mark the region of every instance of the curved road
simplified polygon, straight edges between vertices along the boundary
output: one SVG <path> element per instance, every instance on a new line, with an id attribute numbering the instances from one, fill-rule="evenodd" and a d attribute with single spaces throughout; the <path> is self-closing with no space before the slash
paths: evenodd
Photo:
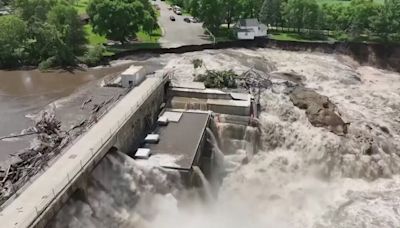
<path id="1" fill-rule="evenodd" d="M 164 48 L 170 48 L 182 46 L 187 45 L 197 45 L 202 44 L 211 43 L 209 36 L 205 34 L 205 31 L 202 27 L 202 23 L 186 23 L 183 19 L 188 16 L 183 16 L 176 15 L 173 11 L 168 9 L 170 6 L 164 1 L 156 0 L 158 1 L 152 1 L 153 4 L 157 4 L 160 8 L 160 12 L 159 23 L 163 31 L 163 37 L 159 39 L 160 45 Z M 171 14 L 175 17 L 176 21 L 171 21 L 170 18 Z"/>

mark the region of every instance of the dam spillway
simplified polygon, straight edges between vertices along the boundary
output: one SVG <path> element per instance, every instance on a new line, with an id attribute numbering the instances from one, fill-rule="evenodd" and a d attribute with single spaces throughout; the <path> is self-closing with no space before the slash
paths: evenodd
<path id="1" fill-rule="evenodd" d="M 179 112 L 183 115 L 180 120 L 175 123 L 171 122 L 169 126 L 157 130 L 162 138 L 159 144 L 148 146 L 158 154 L 166 154 L 180 157 L 177 161 L 177 166 L 165 165 L 160 164 L 161 167 L 179 170 L 184 179 L 189 180 L 193 171 L 192 167 L 199 164 L 206 144 L 206 129 L 210 123 L 212 112 L 206 110 L 211 107 L 205 107 L 203 111 L 193 111 L 197 107 L 190 106 L 182 107 L 186 110 L 178 109 L 166 99 L 171 99 L 168 95 L 168 86 L 169 78 L 164 76 L 160 77 L 152 76 L 146 78 L 143 82 L 135 87 L 119 102 L 106 113 L 88 132 L 81 136 L 54 161 L 50 165 L 44 172 L 7 202 L 0 215 L 0 222 L 7 227 L 44 227 L 55 216 L 72 194 L 80 189 L 85 189 L 89 174 L 112 148 L 117 148 L 122 153 L 134 155 L 134 151 L 142 145 L 141 139 L 148 133 L 155 130 L 157 118 L 162 110 L 172 112 Z M 239 106 L 234 102 L 229 101 L 234 99 L 230 94 L 221 93 L 225 98 L 218 97 L 219 103 L 224 104 L 217 109 L 223 112 L 233 113 L 231 106 L 237 106 L 239 115 L 243 114 L 247 115 L 251 105 L 250 97 L 239 102 Z M 190 94 L 205 94 L 204 91 L 191 91 Z M 173 98 L 179 99 L 179 95 L 175 94 Z M 190 99 L 189 95 L 184 95 L 185 99 Z M 209 104 L 213 97 L 207 98 Z M 168 107 L 165 110 L 165 103 L 169 103 Z"/>
<path id="2" fill-rule="evenodd" d="M 149 115 L 157 115 L 157 111 L 163 101 L 164 85 L 167 82 L 168 78 L 149 77 L 139 86 L 135 87 L 85 134 L 78 138 L 76 142 L 70 147 L 42 174 L 28 186 L 19 193 L 17 197 L 10 202 L 2 211 L 0 215 L 0 223 L 6 227 L 43 227 L 47 222 L 58 210 L 73 192 L 76 187 L 85 178 L 85 173 L 90 172 L 109 150 L 112 146 L 116 145 L 123 151 L 127 148 L 134 146 L 132 137 L 124 138 L 128 135 L 131 136 L 136 133 L 139 135 L 143 134 L 143 130 L 146 126 L 137 126 L 134 130 L 131 123 L 145 118 Z M 138 113 L 144 109 L 147 111 Z"/>

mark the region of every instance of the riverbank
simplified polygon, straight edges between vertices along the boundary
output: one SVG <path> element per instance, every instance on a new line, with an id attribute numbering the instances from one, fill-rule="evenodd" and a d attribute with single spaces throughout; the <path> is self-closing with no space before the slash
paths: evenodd
<path id="1" fill-rule="evenodd" d="M 396 44 L 361 43 L 351 42 L 309 42 L 287 41 L 276 40 L 264 38 L 262 38 L 252 41 L 239 41 L 241 40 L 220 42 L 213 44 L 189 45 L 176 48 L 152 48 L 136 50 L 123 51 L 112 56 L 106 57 L 102 60 L 105 62 L 113 60 L 122 59 L 144 53 L 155 54 L 164 54 L 171 53 L 178 54 L 190 52 L 214 49 L 243 48 L 251 49 L 258 48 L 268 48 L 285 50 L 290 51 L 304 51 L 317 52 L 329 54 L 341 54 L 348 55 L 356 60 L 360 64 L 370 65 L 389 70 L 400 72 L 400 64 L 397 63 L 400 61 L 400 45 Z"/>

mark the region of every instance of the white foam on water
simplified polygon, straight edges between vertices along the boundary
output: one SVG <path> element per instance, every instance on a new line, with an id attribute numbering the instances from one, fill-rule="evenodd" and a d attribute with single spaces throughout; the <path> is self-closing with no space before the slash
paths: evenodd
<path id="1" fill-rule="evenodd" d="M 129 162 L 112 162 L 115 158 L 105 161 L 113 164 L 111 169 L 96 169 L 93 175 L 95 184 L 90 188 L 88 204 L 69 203 L 74 208 L 63 218 L 75 227 L 121 227 L 166 228 L 184 227 L 201 228 L 240 228 L 244 227 L 261 228 L 271 227 L 276 228 L 338 228 L 361 227 L 371 228 L 400 227 L 400 124 L 400 74 L 365 66 L 359 66 L 339 56 L 305 52 L 294 52 L 266 49 L 251 50 L 236 49 L 225 51 L 216 50 L 168 56 L 171 58 L 166 70 L 175 69 L 176 80 L 191 81 L 195 72 L 191 63 L 192 58 L 201 58 L 209 69 L 233 69 L 239 73 L 249 67 L 241 65 L 237 58 L 261 58 L 273 65 L 278 72 L 293 72 L 304 76 L 303 84 L 328 97 L 338 108 L 344 121 L 350 123 L 347 137 L 338 136 L 323 128 L 317 128 L 310 124 L 304 111 L 294 107 L 284 89 L 277 88 L 263 92 L 261 101 L 263 109 L 260 118 L 262 135 L 260 150 L 245 163 L 243 159 L 248 158 L 245 144 L 233 143 L 235 151 L 224 151 L 228 174 L 219 190 L 218 197 L 212 204 L 204 203 L 197 197 L 173 187 L 175 183 L 158 169 L 141 169 Z"/>

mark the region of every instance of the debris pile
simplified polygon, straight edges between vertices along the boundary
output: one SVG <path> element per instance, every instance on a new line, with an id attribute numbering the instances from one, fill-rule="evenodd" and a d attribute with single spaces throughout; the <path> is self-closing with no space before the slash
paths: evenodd
<path id="1" fill-rule="evenodd" d="M 195 81 L 204 82 L 204 85 L 208 88 L 237 88 L 236 78 L 239 76 L 232 70 L 225 71 L 207 70 L 206 70 L 205 74 L 200 74 L 196 77 Z"/>
<path id="2" fill-rule="evenodd" d="M 9 198 L 33 176 L 41 171 L 47 165 L 49 160 L 59 153 L 69 142 L 70 138 L 67 132 L 61 130 L 61 122 L 56 117 L 54 111 L 43 111 L 35 121 L 35 125 L 27 130 L 28 133 L 36 134 L 36 137 L 31 147 L 25 151 L 19 154 L 13 156 L 11 160 L 0 166 L 0 204 L 4 203 Z"/>

